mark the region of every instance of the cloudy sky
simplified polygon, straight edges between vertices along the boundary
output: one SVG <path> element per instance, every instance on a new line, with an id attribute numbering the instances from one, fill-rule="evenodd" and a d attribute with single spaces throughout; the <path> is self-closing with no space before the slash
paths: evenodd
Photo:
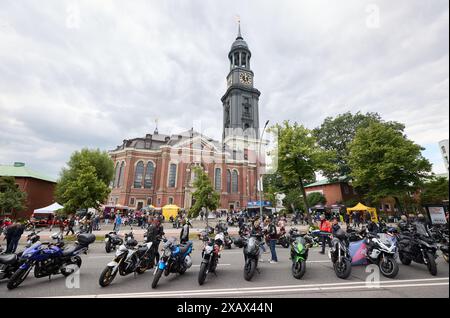
<path id="1" fill-rule="evenodd" d="M 272 124 L 287 119 L 295 120 L 310 128 L 317 127 L 325 117 L 348 111 L 379 112 L 385 120 L 395 120 L 405 123 L 408 136 L 426 149 L 423 154 L 434 164 L 434 171 L 440 173 L 445 171 L 437 143 L 449 136 L 449 0 L 407 0 L 387 1 L 366 0 L 218 1 L 193 0 L 99 1 L 50 1 L 0 0 L 0 165 L 22 161 L 34 169 L 55 177 L 68 159 L 72 151 L 85 147 L 110 150 L 127 138 L 138 137 L 153 132 L 157 118 L 160 132 L 175 133 L 193 126 L 216 138 L 221 134 L 222 112 L 220 99 L 226 88 L 225 78 L 229 69 L 227 54 L 236 35 L 236 15 L 241 16 L 243 36 L 250 46 L 256 87 L 262 92 L 260 103 L 261 123 L 270 118 Z"/>

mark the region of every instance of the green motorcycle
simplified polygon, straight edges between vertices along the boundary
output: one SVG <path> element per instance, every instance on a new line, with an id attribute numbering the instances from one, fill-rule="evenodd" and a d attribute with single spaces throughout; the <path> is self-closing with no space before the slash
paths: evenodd
<path id="1" fill-rule="evenodd" d="M 308 253 L 310 245 L 307 241 L 304 236 L 299 233 L 298 229 L 292 228 L 289 233 L 290 245 L 290 258 L 292 261 L 292 273 L 295 279 L 300 279 L 304 276 L 306 269 L 306 261 L 308 257 Z"/>

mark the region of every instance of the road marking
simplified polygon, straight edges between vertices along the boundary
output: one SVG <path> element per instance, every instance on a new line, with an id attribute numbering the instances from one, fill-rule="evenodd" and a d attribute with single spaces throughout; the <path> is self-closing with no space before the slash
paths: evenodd
<path id="1" fill-rule="evenodd" d="M 221 295 L 251 294 L 278 293 L 286 293 L 312 291 L 341 290 L 363 289 L 374 290 L 379 290 L 383 288 L 396 288 L 417 287 L 442 286 L 449 285 L 448 278 L 417 279 L 405 280 L 397 280 L 381 281 L 379 285 L 384 285 L 379 288 L 375 288 L 369 284 L 362 281 L 358 282 L 333 283 L 321 284 L 297 285 L 273 286 L 268 286 L 241 288 L 216 289 L 196 290 L 186 290 L 159 292 L 126 293 L 120 294 L 107 294 L 87 295 L 65 296 L 63 297 L 88 298 L 96 298 L 109 297 L 113 298 L 158 297 L 160 297 L 196 296 Z"/>

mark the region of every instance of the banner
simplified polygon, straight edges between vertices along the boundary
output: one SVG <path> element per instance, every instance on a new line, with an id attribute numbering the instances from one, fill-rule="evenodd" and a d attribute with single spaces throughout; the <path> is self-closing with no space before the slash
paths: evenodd
<path id="1" fill-rule="evenodd" d="M 428 214 L 432 224 L 434 225 L 441 224 L 447 224 L 446 216 L 445 215 L 445 211 L 443 206 L 428 206 L 427 208 Z"/>

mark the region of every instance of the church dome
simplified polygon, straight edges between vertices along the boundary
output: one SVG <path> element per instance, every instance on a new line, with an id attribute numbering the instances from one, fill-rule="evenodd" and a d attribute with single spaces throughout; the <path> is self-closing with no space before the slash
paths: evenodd
<path id="1" fill-rule="evenodd" d="M 244 41 L 242 37 L 238 37 L 233 43 L 231 47 L 231 50 L 242 48 L 249 50 L 247 49 L 249 49 L 247 44 L 246 41 Z"/>

